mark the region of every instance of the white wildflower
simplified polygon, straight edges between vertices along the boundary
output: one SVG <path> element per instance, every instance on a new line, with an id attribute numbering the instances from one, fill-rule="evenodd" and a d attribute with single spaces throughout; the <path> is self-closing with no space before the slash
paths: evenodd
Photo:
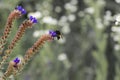
<path id="1" fill-rule="evenodd" d="M 40 31 L 36 31 L 33 33 L 33 37 L 35 37 L 35 38 L 40 36 L 41 31 L 40 33 Z"/>
<path id="2" fill-rule="evenodd" d="M 66 42 L 65 36 L 63 39 L 62 37 L 59 41 L 58 39 L 58 43 L 63 44 Z"/>
<path id="3" fill-rule="evenodd" d="M 58 60 L 63 61 L 67 59 L 67 57 L 65 53 L 61 53 L 58 57 Z"/>
<path id="4" fill-rule="evenodd" d="M 85 9 L 85 13 L 86 12 L 90 14 L 93 14 L 95 11 L 93 7 L 89 7 Z"/>
<path id="5" fill-rule="evenodd" d="M 120 50 L 120 44 L 119 46 L 118 44 L 114 46 L 114 48 L 116 51 Z"/>
<path id="6" fill-rule="evenodd" d="M 78 1 L 79 0 L 71 0 L 70 3 L 74 5 L 77 5 Z"/>
<path id="7" fill-rule="evenodd" d="M 69 16 L 68 14 L 68 20 L 72 22 L 75 21 L 76 17 L 74 14 L 70 14 Z"/>
<path id="8" fill-rule="evenodd" d="M 112 27 L 112 31 L 115 32 L 120 33 L 120 27 Z"/>
<path id="9" fill-rule="evenodd" d="M 58 25 L 63 26 L 64 26 L 69 23 L 67 22 L 68 20 L 67 16 L 62 16 L 58 22 Z"/>
<path id="10" fill-rule="evenodd" d="M 99 18 L 97 18 L 96 21 L 96 27 L 99 29 L 103 29 L 104 28 L 102 22 L 103 21 Z"/>
<path id="11" fill-rule="evenodd" d="M 120 3 L 120 0 L 115 0 L 116 3 Z"/>
<path id="12" fill-rule="evenodd" d="M 60 12 L 62 11 L 61 8 L 62 7 L 56 6 L 55 11 L 59 13 Z"/>
<path id="13" fill-rule="evenodd" d="M 38 12 L 32 12 L 28 14 L 28 17 L 32 16 L 38 19 L 42 17 L 42 16 L 41 12 L 37 11 Z"/>
<path id="14" fill-rule="evenodd" d="M 57 20 L 56 19 L 51 17 L 52 16 L 47 16 L 45 17 L 44 17 L 42 21 L 45 23 L 53 25 L 56 25 L 57 24 Z"/>
<path id="15" fill-rule="evenodd" d="M 66 8 L 64 9 L 71 11 L 72 12 L 76 12 L 77 10 L 77 6 L 75 5 L 70 4 L 72 3 L 66 3 L 64 7 Z"/>
<path id="16" fill-rule="evenodd" d="M 70 33 L 71 30 L 70 29 L 69 25 L 65 25 L 67 26 L 63 26 L 62 31 L 65 35 L 66 34 Z"/>
<path id="17" fill-rule="evenodd" d="M 86 14 L 82 11 L 79 11 L 78 14 L 79 17 L 84 17 L 85 15 Z"/>

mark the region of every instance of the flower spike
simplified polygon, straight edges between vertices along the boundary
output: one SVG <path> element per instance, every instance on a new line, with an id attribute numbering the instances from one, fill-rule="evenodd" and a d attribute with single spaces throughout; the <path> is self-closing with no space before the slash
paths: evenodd
<path id="1" fill-rule="evenodd" d="M 21 72 L 23 69 L 23 65 L 24 67 L 26 63 L 27 65 L 27 63 L 30 59 L 31 58 L 35 55 L 35 52 L 36 54 L 39 50 L 41 46 L 42 47 L 45 43 L 47 41 L 55 40 L 54 39 L 54 37 L 57 37 L 57 39 L 60 39 L 62 36 L 60 31 L 57 30 L 53 31 L 55 30 L 50 30 L 48 34 L 45 34 L 43 35 L 34 43 L 32 47 L 27 50 L 25 55 L 24 56 L 23 61 L 21 61 L 21 67 L 18 72 Z M 33 18 L 33 17 L 32 16 L 32 18 Z"/>
<path id="2" fill-rule="evenodd" d="M 17 75 L 15 74 L 20 67 L 21 66 L 20 59 L 18 57 L 16 58 L 12 61 L 10 61 L 8 67 L 6 71 L 0 79 L 1 80 L 6 80 L 9 76 L 13 74 L 13 75 Z"/>

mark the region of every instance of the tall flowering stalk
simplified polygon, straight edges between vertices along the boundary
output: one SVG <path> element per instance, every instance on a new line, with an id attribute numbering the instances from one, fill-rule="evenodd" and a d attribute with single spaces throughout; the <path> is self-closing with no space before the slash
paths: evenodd
<path id="1" fill-rule="evenodd" d="M 6 40 L 8 37 L 10 33 L 12 28 L 12 24 L 15 19 L 20 17 L 22 15 L 26 13 L 26 10 L 21 7 L 22 6 L 17 6 L 14 11 L 11 12 L 7 20 L 7 22 L 5 26 L 5 28 L 3 34 L 3 35 L 0 39 L 0 51 L 2 52 L 3 49 L 6 42 Z"/>
<path id="2" fill-rule="evenodd" d="M 35 17 L 30 16 L 30 18 L 29 19 L 24 21 L 20 26 L 18 31 L 15 36 L 8 48 L 8 50 L 12 50 L 15 46 L 15 45 L 21 38 L 25 32 L 26 29 L 28 28 L 32 28 L 32 25 L 35 23 L 37 23 L 37 21 Z"/>
<path id="3" fill-rule="evenodd" d="M 38 23 L 37 22 L 36 18 L 35 18 L 31 16 L 30 17 L 29 19 L 24 21 L 20 26 L 17 33 L 16 34 L 12 41 L 8 47 L 8 50 L 6 50 L 5 54 L 2 58 L 2 61 L 0 63 L 0 68 L 1 68 L 3 64 L 9 56 L 14 48 L 16 44 L 21 38 L 24 34 L 26 29 L 29 28 L 31 28 L 34 23 Z"/>
<path id="4" fill-rule="evenodd" d="M 15 74 L 15 71 L 19 69 L 21 64 L 20 61 L 20 59 L 19 58 L 15 58 L 14 60 L 9 62 L 9 65 L 6 71 L 0 79 L 1 80 L 6 80 L 10 75 L 14 74 L 15 76 L 14 72 Z"/>
<path id="5" fill-rule="evenodd" d="M 28 63 L 28 61 L 29 61 L 31 57 L 33 57 L 36 52 L 38 52 L 39 49 L 41 49 L 39 48 L 43 46 L 46 41 L 50 41 L 54 39 L 54 37 L 58 37 L 59 35 L 55 32 L 57 31 L 51 31 L 53 30 L 49 31 L 49 34 L 45 34 L 40 37 L 33 45 L 32 47 L 27 50 L 25 55 L 24 56 L 22 63 L 22 65 L 20 66 L 22 66 L 20 70 L 19 71 L 19 72 L 22 71 L 23 68 L 26 63 Z"/>

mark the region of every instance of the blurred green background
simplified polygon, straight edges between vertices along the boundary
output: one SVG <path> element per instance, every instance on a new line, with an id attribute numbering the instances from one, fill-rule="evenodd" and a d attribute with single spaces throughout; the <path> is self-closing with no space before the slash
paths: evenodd
<path id="1" fill-rule="evenodd" d="M 0 0 L 0 33 L 1 37 L 2 35 L 7 18 L 10 12 L 13 11 L 16 6 L 19 5 L 23 6 L 27 11 L 27 14 L 23 16 L 19 19 L 14 22 L 12 32 L 7 43 L 8 44 L 4 46 L 7 48 L 7 46 L 10 42 L 11 41 L 23 20 L 27 18 L 31 15 L 35 16 L 38 20 L 38 23 L 34 25 L 32 29 L 28 29 L 25 34 L 24 36 L 19 42 L 11 55 L 11 56 L 5 65 L 3 71 L 2 69 L 1 74 L 4 73 L 8 65 L 7 63 L 11 60 L 18 56 L 18 57 L 22 57 L 25 53 L 26 50 L 31 47 L 36 40 L 43 34 L 47 32 L 52 29 L 57 29 L 61 31 L 63 35 L 63 39 L 57 40 L 50 42 L 45 43 L 45 45 L 40 49 L 38 54 L 35 55 L 25 67 L 22 73 L 16 77 L 11 77 L 12 79 L 10 80 L 120 80 L 120 27 L 115 25 L 115 17 L 120 14 L 120 0 Z"/>

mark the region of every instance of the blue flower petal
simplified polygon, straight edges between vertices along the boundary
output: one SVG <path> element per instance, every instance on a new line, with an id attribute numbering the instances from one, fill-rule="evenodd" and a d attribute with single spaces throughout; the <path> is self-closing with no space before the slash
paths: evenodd
<path id="1" fill-rule="evenodd" d="M 57 37 L 57 35 L 55 31 L 51 30 L 50 29 L 49 34 L 53 37 Z"/>
<path id="2" fill-rule="evenodd" d="M 26 10 L 22 7 L 21 6 L 17 6 L 16 9 L 22 13 L 20 14 L 26 14 Z"/>
<path id="3" fill-rule="evenodd" d="M 27 13 L 25 9 L 22 9 L 21 13 L 24 14 L 26 14 Z"/>
<path id="4" fill-rule="evenodd" d="M 20 61 L 20 60 L 18 57 L 13 60 L 17 65 Z"/>
<path id="5" fill-rule="evenodd" d="M 29 19 L 30 20 L 34 23 L 37 23 L 38 22 L 36 18 L 32 16 L 30 16 Z"/>

